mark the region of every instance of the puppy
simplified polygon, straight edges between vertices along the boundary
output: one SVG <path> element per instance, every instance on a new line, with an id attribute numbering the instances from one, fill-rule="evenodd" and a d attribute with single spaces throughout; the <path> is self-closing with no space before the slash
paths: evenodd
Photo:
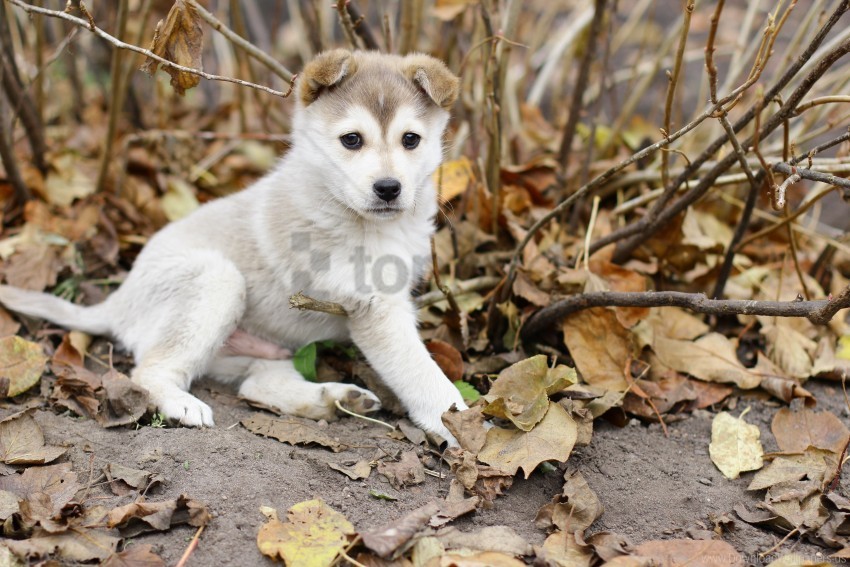
<path id="1" fill-rule="evenodd" d="M 276 407 L 288 414 L 316 419 L 334 417 L 336 400 L 359 412 L 377 411 L 381 403 L 370 391 L 343 383 L 316 384 L 304 380 L 284 353 L 318 340 L 353 341 L 420 427 L 453 443 L 454 439 L 441 422 L 441 414 L 453 404 L 464 410 L 463 398 L 434 362 L 419 338 L 410 288 L 424 275 L 438 203 L 431 176 L 442 160 L 442 138 L 460 82 L 441 62 L 426 55 L 399 56 L 335 50 L 320 54 L 308 64 L 298 80 L 291 148 L 272 172 L 240 193 L 211 202 L 158 232 L 143 249 L 125 282 L 103 303 L 85 308 L 48 295 L 0 285 L 0 301 L 9 309 L 90 333 L 111 335 L 134 354 L 136 364 L 131 379 L 147 389 L 161 414 L 188 426 L 213 426 L 212 409 L 188 392 L 192 381 L 204 374 L 226 383 L 239 381 L 240 396 Z M 289 309 L 288 298 L 301 290 L 309 296 L 343 304 L 349 317 Z"/>

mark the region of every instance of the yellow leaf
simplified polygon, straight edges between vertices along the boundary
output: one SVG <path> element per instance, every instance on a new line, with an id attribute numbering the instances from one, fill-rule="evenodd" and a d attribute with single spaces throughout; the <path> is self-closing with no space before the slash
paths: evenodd
<path id="1" fill-rule="evenodd" d="M 512 475 L 521 467 L 527 479 L 538 463 L 552 459 L 564 463 L 569 457 L 578 437 L 578 428 L 572 417 L 558 403 L 550 402 L 549 409 L 543 419 L 529 432 L 513 429 L 493 428 L 488 431 L 485 444 L 478 456 L 479 460 Z"/>
<path id="2" fill-rule="evenodd" d="M 847 335 L 840 337 L 838 342 L 839 346 L 836 356 L 841 359 L 850 360 L 850 335 Z"/>
<path id="3" fill-rule="evenodd" d="M 39 382 L 47 360 L 40 346 L 17 336 L 11 336 L 0 339 L 0 396 L 12 397 L 23 393 Z M 3 384 L 8 380 L 8 385 Z"/>
<path id="4" fill-rule="evenodd" d="M 751 389 L 757 387 L 761 381 L 760 373 L 743 366 L 737 357 L 735 344 L 729 339 L 717 333 L 711 333 L 694 341 L 676 340 L 656 335 L 652 348 L 661 362 L 672 369 L 689 374 L 704 381 L 712 382 L 733 383 L 743 389 Z"/>
<path id="5" fill-rule="evenodd" d="M 467 157 L 463 156 L 461 158 L 449 162 L 443 163 L 433 176 L 434 182 L 438 186 L 440 198 L 444 201 L 449 201 L 459 196 L 465 192 L 470 182 L 474 177 L 471 163 Z"/>
<path id="6" fill-rule="evenodd" d="M 167 183 L 167 190 L 161 201 L 163 211 L 170 222 L 181 219 L 199 207 L 199 203 L 191 186 L 186 182 L 176 178 L 170 178 Z"/>
<path id="7" fill-rule="evenodd" d="M 741 472 L 760 469 L 763 465 L 763 449 L 759 440 L 760 432 L 757 426 L 745 422 L 742 417 L 736 418 L 725 412 L 721 412 L 714 419 L 712 423 L 712 436 L 709 451 L 711 459 L 724 476 L 730 479 L 738 478 Z"/>
<path id="8" fill-rule="evenodd" d="M 46 200 L 52 204 L 63 206 L 70 205 L 75 199 L 85 197 L 92 194 L 96 189 L 94 180 L 86 174 L 85 169 L 76 155 L 71 153 L 63 153 L 51 161 L 51 170 L 48 174 L 45 184 Z"/>
<path id="9" fill-rule="evenodd" d="M 265 513 L 271 520 L 261 527 L 257 539 L 258 547 L 263 554 L 273 558 L 279 557 L 285 561 L 286 565 L 296 567 L 325 567 L 331 564 L 334 559 L 349 543 L 349 536 L 356 534 L 353 525 L 341 514 L 332 509 L 320 500 L 311 500 L 296 504 L 289 509 L 286 523 L 281 522 L 267 509 Z"/>

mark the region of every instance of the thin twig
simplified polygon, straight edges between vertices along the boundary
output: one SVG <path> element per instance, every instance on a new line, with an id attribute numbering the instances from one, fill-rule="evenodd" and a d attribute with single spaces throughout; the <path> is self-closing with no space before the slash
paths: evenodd
<path id="1" fill-rule="evenodd" d="M 800 301 L 789 301 L 721 300 L 708 298 L 703 294 L 666 291 L 660 292 L 594 292 L 575 295 L 561 300 L 535 313 L 525 324 L 522 329 L 523 339 L 528 340 L 551 328 L 564 317 L 581 310 L 596 307 L 654 307 L 671 306 L 683 308 L 699 313 L 718 315 L 759 315 L 779 317 L 803 317 L 815 324 L 826 325 L 840 309 L 850 308 L 850 285 L 839 294 L 830 300 Z"/>
<path id="2" fill-rule="evenodd" d="M 664 121 L 663 132 L 665 135 L 672 129 L 672 107 L 675 96 L 676 89 L 680 77 L 683 58 L 687 41 L 689 35 L 691 18 L 695 5 L 693 0 L 689 0 L 684 8 L 684 16 L 677 50 L 674 62 L 673 71 L 668 76 L 668 86 L 665 99 L 664 112 Z M 662 152 L 661 159 L 662 185 L 667 186 L 669 179 L 669 152 Z M 717 103 L 716 96 L 712 100 L 713 103 Z"/>
<path id="3" fill-rule="evenodd" d="M 337 0 L 335 6 L 343 32 L 349 45 L 353 49 L 358 49 L 357 35 L 354 30 L 354 26 L 351 15 L 347 8 L 348 0 Z"/>
<path id="4" fill-rule="evenodd" d="M 7 104 L 5 97 L 0 92 L 0 160 L 4 167 L 7 180 L 14 190 L 14 199 L 11 199 L 9 203 L 6 203 L 6 207 L 21 206 L 32 198 L 31 192 L 22 177 L 14 151 L 12 140 L 11 132 L 6 130 L 8 124 L 6 108 Z M 0 75 L 4 72 L 0 67 Z"/>
<path id="5" fill-rule="evenodd" d="M 120 111 L 123 105 L 125 94 L 122 89 L 123 77 L 122 68 L 123 50 L 115 49 L 112 54 L 111 67 L 111 88 L 109 102 L 109 113 L 106 136 L 104 141 L 96 186 L 98 192 L 103 190 L 110 164 L 112 160 L 112 149 Z M 116 28 L 118 37 L 123 38 L 126 32 L 129 9 L 129 0 L 118 0 L 118 10 L 116 16 L 117 23 Z"/>
<path id="6" fill-rule="evenodd" d="M 806 102 L 802 103 L 796 108 L 795 115 L 799 115 L 811 108 L 821 105 L 833 103 L 850 103 L 850 96 L 835 95 L 833 96 L 829 96 L 819 97 Z"/>
<path id="7" fill-rule="evenodd" d="M 392 425 L 384 422 L 380 420 L 368 417 L 357 413 L 347 409 L 342 406 L 339 400 L 335 400 L 335 405 L 337 409 L 353 417 L 386 427 L 394 431 L 396 428 Z"/>
<path id="8" fill-rule="evenodd" d="M 290 308 L 294 308 L 300 310 L 316 311 L 338 316 L 348 317 L 348 313 L 342 305 L 336 303 L 315 299 L 307 296 L 300 292 L 292 296 L 289 299 Z"/>
<path id="9" fill-rule="evenodd" d="M 180 65 L 159 56 L 147 49 L 121 41 L 94 25 L 85 20 L 61 11 L 36 7 L 19 0 L 4 0 L 30 13 L 45 15 L 62 19 L 84 28 L 118 48 L 135 52 L 154 60 L 164 67 L 172 68 L 187 73 L 199 76 L 208 80 L 227 82 L 263 91 L 279 97 L 286 98 L 291 94 L 292 88 L 285 92 L 276 90 L 269 87 L 234 78 L 211 74 L 192 68 Z"/>
<path id="10" fill-rule="evenodd" d="M 353 0 L 348 0 L 346 4 L 346 8 L 353 23 L 354 32 L 362 39 L 365 49 L 379 51 L 380 47 L 370 26 L 359 8 Z"/>
<path id="11" fill-rule="evenodd" d="M 250 56 L 255 59 L 285 81 L 292 83 L 294 74 L 287 69 L 276 60 L 260 49 L 230 29 L 202 6 L 197 0 L 187 0 L 197 11 L 199 15 L 217 31 Z"/>
<path id="12" fill-rule="evenodd" d="M 200 536 L 204 530 L 205 526 L 203 525 L 198 528 L 198 529 L 178 562 L 174 567 L 185 567 L 193 551 L 197 548 L 199 541 Z"/>

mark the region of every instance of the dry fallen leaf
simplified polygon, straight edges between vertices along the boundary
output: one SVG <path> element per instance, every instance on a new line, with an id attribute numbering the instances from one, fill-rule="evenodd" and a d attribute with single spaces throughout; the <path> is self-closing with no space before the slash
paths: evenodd
<path id="1" fill-rule="evenodd" d="M 660 361 L 665 365 L 680 372 L 687 373 L 700 379 L 710 382 L 733 383 L 743 389 L 751 389 L 760 385 L 761 377 L 757 372 L 747 368 L 738 360 L 735 345 L 730 339 L 718 333 L 711 333 L 694 341 L 676 340 L 656 335 L 652 348 Z"/>
<path id="2" fill-rule="evenodd" d="M 81 562 L 102 561 L 114 553 L 121 539 L 106 531 L 89 529 L 83 532 L 73 531 L 57 534 L 41 534 L 22 541 L 8 540 L 2 542 L 18 556 L 32 559 L 50 556 L 57 556 L 67 563 L 74 562 Z"/>
<path id="3" fill-rule="evenodd" d="M 609 390 L 620 392 L 627 391 L 628 385 L 624 373 L 628 361 L 635 354 L 632 334 L 620 324 L 615 313 L 607 308 L 594 308 L 581 311 L 567 317 L 562 326 L 565 343 L 569 350 L 579 372 L 586 383 Z"/>
<path id="4" fill-rule="evenodd" d="M 691 567 L 744 567 L 744 561 L 737 551 L 728 543 L 717 540 L 655 540 L 643 542 L 634 551 L 635 555 L 652 558 L 658 567 L 673 567 L 683 565 Z"/>
<path id="5" fill-rule="evenodd" d="M 123 551 L 109 556 L 106 561 L 102 563 L 102 567 L 165 567 L 164 561 L 152 551 L 153 546 L 148 544 L 142 544 L 136 543 Z"/>
<path id="6" fill-rule="evenodd" d="M 602 504 L 581 473 L 576 471 L 572 473 L 565 473 L 565 483 L 561 494 L 554 497 L 552 502 L 543 506 L 538 512 L 534 522 L 540 529 L 549 529 L 555 527 L 562 531 L 570 533 L 583 532 L 602 514 L 603 510 Z"/>
<path id="7" fill-rule="evenodd" d="M 534 547 L 538 558 L 544 560 L 546 565 L 557 567 L 591 567 L 595 556 L 591 547 L 587 545 L 582 545 L 576 541 L 576 537 L 572 532 L 556 531 L 547 537 L 542 546 Z"/>
<path id="8" fill-rule="evenodd" d="M 466 156 L 462 156 L 458 159 L 443 163 L 433 175 L 434 183 L 438 188 L 440 197 L 442 201 L 447 202 L 463 194 L 467 189 L 471 180 L 475 180 L 471 162 Z M 461 12 L 469 2 L 469 0 L 452 0 L 458 2 L 458 6 L 452 6 L 452 8 L 458 8 Z M 435 13 L 440 9 L 440 0 L 434 9 Z M 451 19 L 455 16 L 453 16 L 446 19 Z"/>
<path id="9" fill-rule="evenodd" d="M 372 470 L 372 466 L 368 460 L 359 460 L 349 467 L 342 464 L 334 463 L 328 463 L 329 467 L 342 473 L 353 480 L 359 480 L 368 478 Z"/>
<path id="10" fill-rule="evenodd" d="M 394 462 L 380 461 L 377 466 L 377 472 L 385 477 L 390 483 L 397 490 L 410 485 L 421 484 L 425 479 L 424 467 L 420 461 L 415 451 L 406 451 L 401 456 L 398 462 Z"/>
<path id="11" fill-rule="evenodd" d="M 66 452 L 66 448 L 46 445 L 42 431 L 32 416 L 32 411 L 26 411 L 8 417 L 0 422 L 0 461 L 7 464 L 33 464 L 38 465 L 50 463 Z"/>
<path id="12" fill-rule="evenodd" d="M 427 525 L 431 517 L 439 513 L 441 507 L 435 502 L 430 502 L 408 513 L 401 518 L 395 519 L 387 524 L 360 534 L 366 547 L 382 558 L 388 558 L 409 541 Z"/>
<path id="13" fill-rule="evenodd" d="M 82 487 L 76 481 L 76 473 L 72 472 L 70 463 L 27 468 L 21 475 L 0 476 L 0 490 L 11 492 L 25 502 L 21 503 L 22 508 L 27 507 L 29 519 L 33 522 L 50 519 L 57 515 Z"/>
<path id="14" fill-rule="evenodd" d="M 426 347 L 437 364 L 447 377 L 453 382 L 463 379 L 463 374 L 464 366 L 462 357 L 460 352 L 451 345 L 443 341 L 435 339 L 432 339 L 426 343 Z"/>
<path id="15" fill-rule="evenodd" d="M 743 415 L 737 418 L 726 412 L 721 412 L 713 419 L 711 442 L 709 446 L 709 453 L 712 461 L 726 478 L 733 479 L 738 478 L 741 472 L 756 470 L 763 466 L 763 456 L 764 452 L 760 440 L 760 432 L 757 426 L 746 423 L 743 419 Z"/>
<path id="16" fill-rule="evenodd" d="M 484 417 L 479 406 L 460 411 L 456 409 L 451 409 L 442 415 L 442 421 L 457 440 L 460 446 L 474 455 L 477 455 L 485 443 L 487 431 L 484 426 Z"/>
<path id="17" fill-rule="evenodd" d="M 200 18 L 195 8 L 183 0 L 176 0 L 165 20 L 160 20 L 157 24 L 150 50 L 157 55 L 171 62 L 202 71 L 203 31 Z M 200 81 L 199 76 L 174 69 L 170 67 L 163 68 L 172 77 L 171 84 L 177 93 L 183 95 L 185 91 L 198 85 Z M 152 59 L 147 59 L 140 69 L 153 76 L 160 63 Z"/>
<path id="18" fill-rule="evenodd" d="M 794 412 L 788 408 L 782 408 L 776 414 L 771 425 L 771 430 L 777 441 L 780 451 L 788 453 L 799 453 L 804 451 L 809 447 L 814 447 L 842 455 L 850 441 L 850 431 L 838 417 L 828 411 L 816 412 L 806 408 Z"/>
<path id="19" fill-rule="evenodd" d="M 502 371 L 497 379 L 492 385 L 488 394 L 483 397 L 489 404 L 481 410 L 490 415 L 510 420 L 515 426 L 524 431 L 529 431 L 541 420 L 548 410 L 549 396 L 577 382 L 575 370 L 562 365 L 549 369 L 546 355 L 538 355 L 517 363 Z"/>
<path id="20" fill-rule="evenodd" d="M 497 526 L 484 527 L 470 532 L 465 532 L 453 527 L 448 527 L 440 530 L 434 534 L 445 550 L 453 550 L 464 549 L 502 553 L 517 557 L 530 555 L 534 552 L 531 545 L 513 529 L 507 526 Z"/>
<path id="21" fill-rule="evenodd" d="M 781 455 L 776 456 L 771 463 L 756 473 L 747 490 L 758 490 L 767 488 L 780 483 L 799 481 L 804 478 L 817 482 L 822 488 L 829 484 L 838 472 L 840 460 L 839 456 L 832 452 L 820 449 L 810 448 L 801 454 Z"/>
<path id="22" fill-rule="evenodd" d="M 261 413 L 257 413 L 242 421 L 242 425 L 255 434 L 271 437 L 293 445 L 314 443 L 329 448 L 336 453 L 347 447 L 339 441 L 330 437 L 325 430 L 314 421 L 298 418 L 275 418 Z"/>
<path id="23" fill-rule="evenodd" d="M 320 500 L 311 500 L 296 504 L 289 509 L 286 522 L 281 522 L 272 508 L 266 510 L 269 521 L 260 528 L 257 538 L 257 545 L 263 554 L 273 558 L 280 557 L 288 565 L 297 565 L 301 567 L 325 567 L 331 564 L 334 559 L 349 543 L 349 538 L 355 534 L 354 527 L 345 517 L 328 506 Z"/>
<path id="24" fill-rule="evenodd" d="M 0 398 L 16 396 L 28 390 L 38 383 L 44 370 L 47 359 L 39 345 L 17 336 L 0 337 Z"/>
<path id="25" fill-rule="evenodd" d="M 163 531 L 174 525 L 187 524 L 197 527 L 205 525 L 211 520 L 211 516 L 205 505 L 182 494 L 177 499 L 159 502 L 146 502 L 143 497 L 133 503 L 113 509 L 108 515 L 108 524 L 110 528 L 118 527 L 124 537 L 133 537 L 139 534 L 154 530 Z"/>
<path id="26" fill-rule="evenodd" d="M 511 475 L 515 474 L 519 468 L 523 469 L 526 479 L 537 465 L 544 461 L 553 460 L 564 462 L 568 459 L 577 439 L 577 425 L 571 416 L 558 404 L 550 402 L 549 409 L 543 419 L 529 433 L 519 430 L 494 427 L 488 431 L 485 444 L 478 456 L 479 460 Z"/>

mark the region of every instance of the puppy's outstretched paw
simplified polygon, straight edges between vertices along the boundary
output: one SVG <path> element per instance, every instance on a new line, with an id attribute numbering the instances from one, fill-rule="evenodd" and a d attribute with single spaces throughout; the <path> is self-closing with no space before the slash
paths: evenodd
<path id="1" fill-rule="evenodd" d="M 336 409 L 336 401 L 339 401 L 340 405 L 346 409 L 355 413 L 362 414 L 371 413 L 377 411 L 381 408 L 381 401 L 370 391 L 353 385 L 345 384 L 327 384 L 323 393 L 323 399 Z"/>
<path id="2" fill-rule="evenodd" d="M 208 405 L 189 393 L 178 390 L 170 393 L 166 396 L 162 396 L 155 400 L 159 412 L 169 419 L 188 427 L 214 427 L 213 411 Z"/>

